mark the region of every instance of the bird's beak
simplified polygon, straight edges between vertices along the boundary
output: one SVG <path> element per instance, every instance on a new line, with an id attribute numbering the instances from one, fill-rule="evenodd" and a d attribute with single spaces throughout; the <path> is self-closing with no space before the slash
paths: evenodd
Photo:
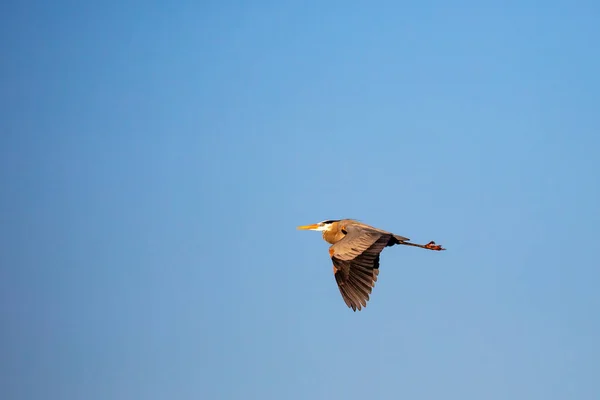
<path id="1" fill-rule="evenodd" d="M 310 224 L 312 225 L 298 226 L 297 229 L 302 230 L 316 230 L 318 228 L 318 224 Z"/>

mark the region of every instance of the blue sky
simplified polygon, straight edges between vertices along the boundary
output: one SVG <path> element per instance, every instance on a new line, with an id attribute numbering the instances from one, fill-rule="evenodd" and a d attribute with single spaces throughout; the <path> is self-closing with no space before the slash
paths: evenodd
<path id="1" fill-rule="evenodd" d="M 369 2 L 68 2 L 5 2 L 0 8 L 0 219 L 0 389 L 3 399 L 252 399 L 599 399 L 600 307 L 597 231 L 600 224 L 600 116 L 599 6 L 593 2 Z M 424 243 L 433 239 L 449 248 L 442 253 L 395 247 L 382 252 L 380 277 L 367 309 L 355 314 L 346 307 L 335 284 L 326 245 L 318 233 L 296 231 L 297 225 L 348 216 Z"/>

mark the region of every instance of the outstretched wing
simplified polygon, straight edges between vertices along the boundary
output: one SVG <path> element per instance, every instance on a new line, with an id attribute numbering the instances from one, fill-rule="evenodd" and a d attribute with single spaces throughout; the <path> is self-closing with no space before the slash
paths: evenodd
<path id="1" fill-rule="evenodd" d="M 341 294 L 346 304 L 355 311 L 365 307 L 378 276 L 379 270 L 379 254 L 388 244 L 393 235 L 387 232 L 377 230 L 367 226 L 355 224 L 349 224 L 340 228 L 347 234 L 344 238 L 330 247 L 330 254 L 334 265 L 333 270 Z"/>

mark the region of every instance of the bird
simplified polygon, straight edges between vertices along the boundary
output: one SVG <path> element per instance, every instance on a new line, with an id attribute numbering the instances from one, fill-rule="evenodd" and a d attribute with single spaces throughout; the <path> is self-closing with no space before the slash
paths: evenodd
<path id="1" fill-rule="evenodd" d="M 337 220 L 325 220 L 315 224 L 299 226 L 296 229 L 305 230 L 322 231 L 323 239 L 330 244 L 329 253 L 333 263 L 333 273 L 341 295 L 347 306 L 355 312 L 360 310 L 366 306 L 378 276 L 380 255 L 384 248 L 396 245 L 412 246 L 435 251 L 441 251 L 446 249 L 432 241 L 424 245 L 410 242 L 408 238 L 385 231 L 352 219 L 339 219 Z"/>

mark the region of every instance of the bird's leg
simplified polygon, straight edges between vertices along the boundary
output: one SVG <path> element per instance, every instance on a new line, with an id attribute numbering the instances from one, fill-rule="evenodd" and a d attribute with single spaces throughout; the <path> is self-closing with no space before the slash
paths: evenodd
<path id="1" fill-rule="evenodd" d="M 438 245 L 433 241 L 428 242 L 430 243 L 424 245 L 407 242 L 399 242 L 398 244 L 411 246 L 418 247 L 426 249 L 438 251 L 445 250 L 442 246 Z"/>

